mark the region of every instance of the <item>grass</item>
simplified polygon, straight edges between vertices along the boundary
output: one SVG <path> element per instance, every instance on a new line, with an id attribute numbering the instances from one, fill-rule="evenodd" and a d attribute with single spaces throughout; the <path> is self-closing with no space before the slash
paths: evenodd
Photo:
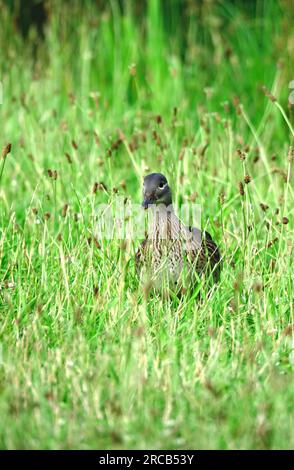
<path id="1" fill-rule="evenodd" d="M 13 29 L 10 10 L 2 4 L 0 40 L 4 46 L 0 59 L 3 102 L 0 106 L 2 147 L 11 142 L 12 150 L 2 161 L 0 185 L 0 445 L 2 449 L 182 448 L 253 449 L 294 448 L 293 322 L 293 188 L 291 184 L 293 108 L 288 108 L 289 83 L 293 78 L 290 67 L 290 16 L 286 2 L 258 1 L 253 9 L 241 9 L 236 2 L 203 2 L 202 8 L 191 5 L 190 20 L 182 25 L 181 4 L 175 1 L 168 15 L 160 1 L 149 0 L 144 14 L 138 15 L 132 2 L 127 2 L 123 14 L 116 1 L 98 13 L 90 2 L 82 7 L 52 4 L 45 40 L 35 49 L 36 36 L 33 29 L 25 42 Z M 190 199 L 202 205 L 202 223 L 220 244 L 224 262 L 221 280 L 209 298 L 203 287 L 198 302 L 187 296 L 169 301 L 150 295 L 139 285 L 134 266 L 134 253 L 140 241 L 95 240 L 95 209 L 99 203 L 112 204 L 118 194 L 135 203 L 141 202 L 141 179 L 150 170 L 165 173 L 174 191 L 177 205 Z M 260 89 L 264 84 L 278 100 L 273 101 Z"/>

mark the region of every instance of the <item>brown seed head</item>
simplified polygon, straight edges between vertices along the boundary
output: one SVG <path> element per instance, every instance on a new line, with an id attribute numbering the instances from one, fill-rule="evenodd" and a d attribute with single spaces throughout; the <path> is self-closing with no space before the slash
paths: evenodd
<path id="1" fill-rule="evenodd" d="M 239 97 L 235 96 L 233 98 L 233 105 L 235 108 L 238 115 L 242 114 L 241 113 L 240 102 Z"/>
<path id="2" fill-rule="evenodd" d="M 11 152 L 12 145 L 13 144 L 9 143 L 5 145 L 2 150 L 2 158 L 5 159 L 7 155 Z"/>
<path id="3" fill-rule="evenodd" d="M 77 150 L 78 148 L 78 146 L 75 140 L 73 139 L 71 142 L 74 149 Z"/>
<path id="4" fill-rule="evenodd" d="M 117 150 L 121 144 L 122 143 L 122 139 L 120 137 L 116 139 L 111 145 L 110 150 L 113 151 Z"/>
<path id="5" fill-rule="evenodd" d="M 237 153 L 241 161 L 243 161 L 247 158 L 246 157 L 245 153 L 240 150 L 242 149 L 237 149 Z"/>
<path id="6" fill-rule="evenodd" d="M 100 140 L 98 135 L 96 131 L 94 131 L 94 138 L 97 146 L 101 145 L 100 144 Z"/>
<path id="7" fill-rule="evenodd" d="M 131 76 L 136 76 L 136 65 L 137 64 L 133 63 L 129 66 L 129 71 Z"/>
<path id="8" fill-rule="evenodd" d="M 260 206 L 263 211 L 266 212 L 269 207 L 269 206 L 263 203 L 260 203 Z"/>
<path id="9" fill-rule="evenodd" d="M 233 98 L 233 103 L 234 107 L 238 106 L 240 102 L 240 101 L 239 97 L 235 95 Z"/>
<path id="10" fill-rule="evenodd" d="M 93 240 L 94 244 L 97 249 L 101 249 L 101 245 L 97 239 L 97 238 L 94 237 Z"/>
<path id="11" fill-rule="evenodd" d="M 226 101 L 222 103 L 224 109 L 226 113 L 229 113 L 230 110 L 230 106 L 228 101 Z"/>
<path id="12" fill-rule="evenodd" d="M 219 201 L 221 205 L 223 205 L 225 200 L 225 197 L 224 190 L 222 189 L 219 194 Z"/>
<path id="13" fill-rule="evenodd" d="M 95 182 L 93 186 L 92 192 L 95 194 L 96 194 L 97 190 L 103 190 L 107 191 L 107 186 L 102 182 Z"/>
<path id="14" fill-rule="evenodd" d="M 262 291 L 263 287 L 262 283 L 261 283 L 257 281 L 257 283 L 256 281 L 253 285 L 253 290 L 258 293 L 260 293 Z"/>
<path id="15" fill-rule="evenodd" d="M 63 207 L 62 212 L 62 217 L 66 217 L 66 216 L 68 209 L 69 205 L 67 204 L 66 203 Z"/>
<path id="16" fill-rule="evenodd" d="M 268 243 L 267 247 L 269 248 L 275 244 L 278 240 L 278 237 L 276 237 Z"/>
<path id="17" fill-rule="evenodd" d="M 122 131 L 122 130 L 118 128 L 117 131 L 118 138 L 122 141 L 124 141 L 126 139 L 125 135 Z"/>
<path id="18" fill-rule="evenodd" d="M 245 184 L 249 184 L 251 181 L 251 176 L 247 174 L 246 176 L 245 174 L 244 180 Z"/>
<path id="19" fill-rule="evenodd" d="M 156 131 L 157 130 L 153 130 L 152 135 L 153 139 L 159 147 L 161 144 L 161 139 L 160 137 Z"/>
<path id="20" fill-rule="evenodd" d="M 244 196 L 245 195 L 243 183 L 241 182 L 239 182 L 239 192 L 241 196 Z"/>
<path id="21" fill-rule="evenodd" d="M 65 154 L 65 158 L 66 157 L 69 164 L 72 164 L 72 160 L 70 154 L 66 152 Z"/>
<path id="22" fill-rule="evenodd" d="M 285 336 L 292 336 L 294 330 L 292 325 L 289 324 L 283 331 L 282 334 Z"/>
<path id="23" fill-rule="evenodd" d="M 143 291 L 145 299 L 147 299 L 151 290 L 152 290 L 153 286 L 153 282 L 150 280 L 149 280 L 144 284 L 143 289 Z"/>
<path id="24" fill-rule="evenodd" d="M 276 97 L 268 90 L 266 86 L 262 86 L 262 90 L 266 97 L 268 98 L 273 102 L 277 101 Z"/>
<path id="25" fill-rule="evenodd" d="M 94 285 L 93 287 L 93 291 L 94 297 L 97 297 L 99 293 L 99 289 L 97 285 Z"/>

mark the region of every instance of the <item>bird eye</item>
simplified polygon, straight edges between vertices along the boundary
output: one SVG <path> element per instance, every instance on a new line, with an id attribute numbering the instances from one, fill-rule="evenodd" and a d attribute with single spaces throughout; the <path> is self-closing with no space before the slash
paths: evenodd
<path id="1" fill-rule="evenodd" d="M 162 189 L 164 188 L 165 184 L 165 182 L 161 181 L 159 184 L 159 188 Z"/>

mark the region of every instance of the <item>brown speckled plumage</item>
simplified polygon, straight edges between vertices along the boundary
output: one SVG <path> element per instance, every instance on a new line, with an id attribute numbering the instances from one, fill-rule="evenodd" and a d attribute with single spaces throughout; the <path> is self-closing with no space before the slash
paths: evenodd
<path id="1" fill-rule="evenodd" d="M 190 288 L 196 283 L 200 275 L 212 273 L 214 282 L 219 281 L 221 257 L 219 250 L 209 233 L 192 227 L 186 227 L 175 214 L 171 202 L 171 192 L 165 177 L 158 173 L 145 176 L 143 193 L 144 197 L 143 207 L 149 208 L 148 213 L 152 218 L 147 237 L 142 243 L 136 254 L 136 262 L 137 272 L 146 280 L 151 281 L 155 288 L 159 290 L 168 282 L 170 289 L 177 291 L 183 287 Z"/>

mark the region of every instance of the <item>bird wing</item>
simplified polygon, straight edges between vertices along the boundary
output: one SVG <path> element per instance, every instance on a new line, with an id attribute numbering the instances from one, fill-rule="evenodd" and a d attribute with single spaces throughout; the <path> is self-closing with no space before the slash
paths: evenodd
<path id="1" fill-rule="evenodd" d="M 212 238 L 208 231 L 204 231 L 202 232 L 198 229 L 194 227 L 189 227 L 189 231 L 193 233 L 193 239 L 195 242 L 195 246 L 199 248 L 192 252 L 195 259 L 197 257 L 201 271 L 209 263 L 210 267 L 212 271 L 214 281 L 216 282 L 220 279 L 221 263 L 221 255 L 219 249 L 217 245 Z"/>

